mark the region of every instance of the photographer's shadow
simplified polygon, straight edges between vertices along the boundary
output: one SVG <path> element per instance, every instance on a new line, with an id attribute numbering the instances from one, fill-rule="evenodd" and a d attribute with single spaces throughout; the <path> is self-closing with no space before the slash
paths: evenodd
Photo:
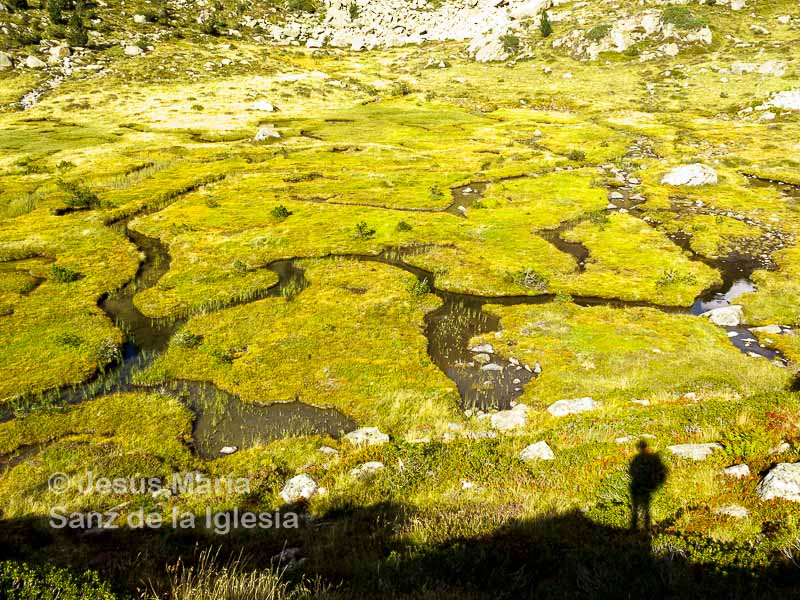
<path id="1" fill-rule="evenodd" d="M 652 496 L 665 482 L 668 475 L 668 470 L 658 454 L 651 451 L 645 440 L 640 440 L 637 446 L 639 452 L 629 465 L 631 509 L 631 530 L 640 530 L 649 535 L 652 527 L 651 508 Z"/>

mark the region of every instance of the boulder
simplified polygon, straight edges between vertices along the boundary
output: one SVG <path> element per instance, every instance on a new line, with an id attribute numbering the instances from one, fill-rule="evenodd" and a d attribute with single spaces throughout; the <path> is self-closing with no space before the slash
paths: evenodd
<path id="1" fill-rule="evenodd" d="M 550 414 L 556 417 L 561 417 L 593 410 L 599 408 L 600 403 L 595 401 L 590 397 L 584 397 L 584 398 L 564 400 L 560 400 L 550 405 L 547 410 Z"/>
<path id="2" fill-rule="evenodd" d="M 800 89 L 796 90 L 785 91 L 774 94 L 768 104 L 773 107 L 787 110 L 800 111 Z"/>
<path id="3" fill-rule="evenodd" d="M 479 353 L 485 353 L 490 354 L 494 353 L 494 349 L 492 345 L 488 343 L 484 343 L 475 346 L 470 349 L 472 352 Z"/>
<path id="4" fill-rule="evenodd" d="M 757 487 L 756 490 L 760 498 L 765 501 L 773 499 L 784 499 L 796 502 L 800 501 L 800 463 L 780 463 L 771 469 Z"/>
<path id="5" fill-rule="evenodd" d="M 555 456 L 552 450 L 546 442 L 541 441 L 528 446 L 520 453 L 520 457 L 523 461 L 548 460 L 554 460 Z"/>
<path id="6" fill-rule="evenodd" d="M 718 178 L 716 171 L 712 168 L 702 164 L 696 163 L 694 164 L 681 166 L 674 169 L 665 175 L 660 182 L 663 184 L 677 186 L 696 186 L 717 184 Z"/>
<path id="7" fill-rule="evenodd" d="M 253 103 L 251 107 L 252 111 L 253 110 L 268 112 L 275 112 L 275 106 L 269 102 L 265 100 L 260 100 Z"/>
<path id="8" fill-rule="evenodd" d="M 371 477 L 381 470 L 385 468 L 383 463 L 375 461 L 364 463 L 354 468 L 350 472 L 350 476 L 359 479 Z"/>
<path id="9" fill-rule="evenodd" d="M 49 49 L 49 54 L 51 58 L 58 59 L 67 57 L 71 55 L 71 51 L 69 47 L 65 45 L 55 46 Z"/>
<path id="10" fill-rule="evenodd" d="M 502 40 L 498 37 L 478 37 L 473 40 L 468 48 L 468 53 L 475 61 L 483 63 L 492 62 L 501 62 L 509 59 L 511 55 L 506 48 Z"/>
<path id="11" fill-rule="evenodd" d="M 750 475 L 750 470 L 748 464 L 737 464 L 724 469 L 724 474 L 729 477 L 737 478 L 738 479 L 746 477 Z"/>
<path id="12" fill-rule="evenodd" d="M 133 21 L 138 24 L 143 24 L 147 23 L 147 18 L 145 15 L 139 14 L 135 14 L 133 18 Z"/>
<path id="13" fill-rule="evenodd" d="M 309 499 L 318 491 L 318 485 L 308 474 L 300 474 L 290 479 L 285 485 L 280 494 L 281 498 L 287 503 L 292 503 Z"/>
<path id="14" fill-rule="evenodd" d="M 728 327 L 737 327 L 744 319 L 744 314 L 741 305 L 731 305 L 713 309 L 700 315 L 710 319 L 710 321 L 719 326 Z"/>
<path id="15" fill-rule="evenodd" d="M 322 446 L 317 450 L 321 453 L 329 457 L 334 458 L 339 456 L 339 452 L 335 449 L 331 447 L 327 446 Z"/>
<path id="16" fill-rule="evenodd" d="M 679 457 L 696 461 L 702 461 L 708 458 L 716 449 L 722 449 L 721 445 L 717 443 L 691 443 L 689 444 L 683 444 L 668 446 L 667 449 L 673 454 Z"/>
<path id="17" fill-rule="evenodd" d="M 220 454 L 225 455 L 229 455 L 234 453 L 238 451 L 238 447 L 234 446 L 225 446 L 220 449 Z"/>
<path id="18" fill-rule="evenodd" d="M 0 51 L 0 70 L 5 70 L 12 69 L 14 65 L 12 58 L 7 54 Z"/>
<path id="19" fill-rule="evenodd" d="M 499 411 L 483 417 L 489 419 L 491 427 L 496 430 L 505 432 L 510 431 L 524 427 L 527 423 L 527 414 L 529 407 L 524 404 L 518 404 L 510 410 Z"/>
<path id="20" fill-rule="evenodd" d="M 46 67 L 46 63 L 34 56 L 30 55 L 25 59 L 25 67 L 32 69 L 38 69 Z"/>
<path id="21" fill-rule="evenodd" d="M 143 53 L 142 47 L 131 45 L 124 47 L 124 54 L 128 56 L 137 56 Z"/>
<path id="22" fill-rule="evenodd" d="M 281 134 L 272 126 L 267 126 L 265 127 L 260 127 L 257 132 L 253 140 L 257 142 L 265 141 L 269 139 L 281 139 Z"/>
<path id="23" fill-rule="evenodd" d="M 756 327 L 753 328 L 749 331 L 756 333 L 761 333 L 775 335 L 780 335 L 783 331 L 781 327 L 777 325 L 766 325 L 768 326 Z"/>
<path id="24" fill-rule="evenodd" d="M 389 436 L 383 433 L 376 427 L 365 427 L 363 428 L 357 429 L 345 435 L 344 438 L 355 446 L 367 446 L 380 445 L 389 442 Z"/>

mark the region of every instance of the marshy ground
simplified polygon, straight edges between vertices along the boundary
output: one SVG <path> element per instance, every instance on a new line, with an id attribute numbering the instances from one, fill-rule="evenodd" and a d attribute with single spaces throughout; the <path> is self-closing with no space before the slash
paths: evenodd
<path id="1" fill-rule="evenodd" d="M 1 557 L 95 572 L 120 596 L 169 587 L 165 564 L 194 560 L 204 547 L 222 547 L 221 557 L 245 552 L 262 568 L 288 547 L 305 560 L 283 576 L 319 597 L 618 597 L 626 589 L 650 589 L 653 596 L 713 596 L 729 588 L 744 597 L 787 596 L 799 583 L 800 509 L 790 499 L 761 500 L 756 486 L 776 464 L 798 462 L 800 328 L 800 112 L 782 112 L 769 121 L 741 110 L 762 104 L 775 92 L 800 87 L 797 31 L 776 30 L 757 58 L 794 64 L 786 75 L 718 75 L 743 52 L 722 34 L 750 35 L 729 14 L 715 11 L 718 42 L 709 50 L 646 62 L 615 55 L 588 62 L 547 50 L 517 64 L 478 64 L 463 57 L 460 44 L 441 43 L 365 52 L 266 47 L 246 39 L 174 39 L 132 59 L 113 49 L 101 53 L 103 68 L 79 71 L 22 112 L 13 103 L 47 79 L 25 70 L 0 74 L 0 79 L 0 268 L 0 527 Z M 299 510 L 305 515 L 300 529 L 217 536 L 213 532 L 55 531 L 46 522 L 55 504 L 70 510 L 158 511 Z M 249 493 L 101 496 L 48 490 L 54 471 L 78 477 L 88 469 L 98 475 L 167 477 L 176 470 L 248 477 Z M 643 483 L 652 526 L 631 529 L 631 495 L 643 438 L 664 472 L 657 484 Z M 687 162 L 713 165 L 718 183 L 694 187 L 665 185 L 662 176 Z M 287 479 L 307 473 L 321 489 L 299 506 L 287 506 L 280 493 Z M 357 447 L 341 436 L 360 427 L 377 427 L 392 438 L 385 444 Z M 721 327 L 699 313 L 730 304 L 743 306 L 741 323 Z M 547 408 L 557 401 L 591 397 L 595 409 L 561 418 Z M 667 446 L 718 443 L 705 461 L 682 458 Z M 553 450 L 553 460 L 523 460 L 522 449 L 542 440 Z M 790 3 L 764 2 L 756 8 L 765 20 L 788 10 Z M 371 461 L 384 467 L 365 479 L 350 471 Z M 747 463 L 750 474 L 730 478 L 724 468 Z M 253 109 L 258 100 L 276 105 L 273 112 Z M 280 136 L 253 140 L 264 126 Z"/>

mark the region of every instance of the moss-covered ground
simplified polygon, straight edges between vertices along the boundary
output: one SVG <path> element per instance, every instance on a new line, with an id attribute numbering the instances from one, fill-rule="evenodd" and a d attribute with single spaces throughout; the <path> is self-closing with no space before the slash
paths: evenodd
<path id="1" fill-rule="evenodd" d="M 772 92 L 800 88 L 798 32 L 776 25 L 768 43 L 759 40 L 727 6 L 700 6 L 716 35 L 712 47 L 645 62 L 624 54 L 583 62 L 545 46 L 512 65 L 471 63 L 456 42 L 361 52 L 263 46 L 249 38 L 175 37 L 134 58 L 115 48 L 95 50 L 104 68 L 79 70 L 26 112 L 7 105 L 42 82 L 28 69 L 0 73 L 0 197 L 0 409 L 0 504 L 1 557 L 97 571 L 122 598 L 167 585 L 165 565 L 210 545 L 234 555 L 243 548 L 262 567 L 285 547 L 298 547 L 305 563 L 285 575 L 290 582 L 316 578 L 329 597 L 615 597 L 615 580 L 655 591 L 653 596 L 786 596 L 797 581 L 800 510 L 789 500 L 761 501 L 755 488 L 771 466 L 799 460 L 800 267 L 798 195 L 753 177 L 799 184 L 800 113 L 780 112 L 769 122 L 741 109 L 760 105 Z M 543 368 L 516 400 L 529 406 L 526 424 L 510 433 L 492 431 L 489 420 L 463 411 L 456 386 L 427 353 L 426 317 L 444 302 L 436 291 L 486 297 L 483 312 L 499 318 L 499 328 L 470 340 L 493 345 L 496 356 Z M 377 426 L 392 437 L 385 445 L 363 448 L 322 434 L 285 438 L 206 460 L 192 450 L 193 413 L 168 386 L 175 379 L 210 382 L 248 404 L 299 401 L 339 411 L 360 426 Z M 145 317 L 177 322 L 174 338 L 134 378 L 141 388 L 116 391 L 78 404 L 20 411 L 20 399 L 89 380 L 119 363 L 128 332 L 101 309 L 101 300 L 133 279 L 144 257 L 118 224 L 129 217 L 130 230 L 160 240 L 170 255 L 169 270 L 150 288 L 138 290 L 132 301 Z M 140 508 L 159 513 L 282 509 L 282 485 L 298 473 L 307 473 L 325 489 L 301 507 L 308 516 L 297 530 L 223 536 L 197 530 L 74 534 L 47 526 L 52 505 L 75 511 L 119 509 L 119 521 Z M 759 341 L 784 353 L 786 366 L 746 355 L 732 346 L 725 329 L 687 312 L 697 297 L 723 280 L 713 261 L 744 249 L 767 257 L 751 278 L 757 290 L 740 297 L 747 326 L 782 325 L 782 334 L 757 333 Z M 250 491 L 225 490 L 213 495 L 81 494 L 76 484 L 87 470 L 104 477 L 168 477 L 174 470 L 250 478 Z M 643 438 L 669 469 L 665 483 L 652 497 L 652 532 L 629 531 L 629 467 Z M 784 76 L 719 74 L 745 53 L 733 37 L 759 44 L 758 62 L 777 58 L 791 65 Z M 662 185 L 661 178 L 672 168 L 697 161 L 715 167 L 719 183 L 695 188 Z M 304 271 L 306 286 L 267 296 L 280 279 L 270 266 L 285 258 Z M 589 396 L 601 404 L 594 412 L 557 419 L 545 410 L 555 401 Z M 397 248 L 409 250 L 402 260 L 428 274 L 424 284 L 399 266 L 357 259 Z M 721 443 L 706 461 L 682 460 L 665 449 L 672 444 Z M 632 211 L 608 210 L 609 194 L 624 185 L 647 200 Z M 796 10 L 796 3 L 772 0 L 748 7 L 765 20 Z M 524 462 L 522 448 L 545 440 L 556 454 L 553 461 Z M 589 251 L 584 265 L 546 238 L 557 227 L 562 239 Z M 386 467 L 365 480 L 351 476 L 350 470 L 371 460 Z M 64 472 L 72 483 L 62 495 L 48 489 L 48 477 Z M 752 473 L 741 479 L 725 477 L 723 468 L 745 462 Z M 281 137 L 254 142 L 258 129 L 270 125 Z M 732 504 L 748 509 L 743 519 L 716 512 Z M 275 104 L 275 113 L 252 109 L 258 99 Z M 477 188 L 460 214 L 464 185 Z M 425 68 L 431 58 L 447 60 L 447 68 Z M 611 176 L 609 166 L 628 173 L 627 182 Z M 688 252 L 673 241 L 676 234 L 688 237 Z"/>

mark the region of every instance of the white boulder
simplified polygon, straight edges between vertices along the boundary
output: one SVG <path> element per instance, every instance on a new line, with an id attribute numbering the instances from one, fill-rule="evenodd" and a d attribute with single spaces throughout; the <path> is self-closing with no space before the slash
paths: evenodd
<path id="1" fill-rule="evenodd" d="M 34 56 L 30 55 L 25 59 L 25 67 L 32 69 L 38 69 L 46 67 L 46 63 Z"/>
<path id="2" fill-rule="evenodd" d="M 774 94 L 768 104 L 770 106 L 787 110 L 800 111 L 800 89 L 796 90 L 785 91 Z"/>
<path id="3" fill-rule="evenodd" d="M 129 45 L 124 48 L 124 54 L 128 56 L 136 56 L 140 55 L 144 52 L 141 47 L 133 45 Z"/>
<path id="4" fill-rule="evenodd" d="M 355 468 L 350 471 L 350 476 L 359 479 L 371 477 L 379 471 L 384 469 L 385 467 L 383 463 L 376 461 L 373 461 L 364 463 Z"/>
<path id="5" fill-rule="evenodd" d="M 692 443 L 688 444 L 683 444 L 668 446 L 667 449 L 673 454 L 682 458 L 689 459 L 696 461 L 703 461 L 713 454 L 714 450 L 722 449 L 721 445 L 717 443 Z"/>
<path id="6" fill-rule="evenodd" d="M 750 475 L 750 470 L 748 464 L 737 464 L 724 469 L 724 474 L 729 477 L 740 479 L 746 477 Z"/>
<path id="7" fill-rule="evenodd" d="M 281 498 L 287 503 L 292 503 L 309 499 L 318 491 L 318 485 L 308 474 L 300 474 L 290 479 L 285 485 L 280 494 Z"/>
<path id="8" fill-rule="evenodd" d="M 696 186 L 717 184 L 718 178 L 716 171 L 713 168 L 699 163 L 681 166 L 674 169 L 668 173 L 662 178 L 661 183 L 674 186 Z"/>
<path id="9" fill-rule="evenodd" d="M 760 498 L 765 501 L 773 499 L 784 499 L 796 502 L 800 501 L 800 463 L 780 463 L 771 469 L 757 487 L 756 490 Z"/>
<path id="10" fill-rule="evenodd" d="M 584 398 L 564 400 L 560 400 L 550 405 L 547 409 L 550 414 L 556 417 L 562 417 L 589 411 L 594 410 L 600 407 L 600 403 L 595 401 L 590 397 L 584 397 Z"/>
<path id="11" fill-rule="evenodd" d="M 376 427 L 365 427 L 363 428 L 357 429 L 345 435 L 344 438 L 345 439 L 355 446 L 367 446 L 380 445 L 389 442 L 390 438 L 387 434 L 383 433 Z"/>
<path id="12" fill-rule="evenodd" d="M 257 142 L 265 141 L 271 139 L 281 139 L 281 133 L 275 129 L 274 126 L 266 126 L 259 128 L 253 140 Z"/>
<path id="13" fill-rule="evenodd" d="M 554 460 L 555 456 L 552 450 L 546 442 L 541 441 L 528 446 L 521 452 L 520 457 L 523 461 L 548 460 Z"/>
<path id="14" fill-rule="evenodd" d="M 0 70 L 5 70 L 12 69 L 14 65 L 11 57 L 7 53 L 0 52 Z"/>
<path id="15" fill-rule="evenodd" d="M 741 305 L 730 305 L 716 308 L 706 312 L 701 315 L 710 319 L 710 321 L 719 326 L 728 327 L 737 327 L 744 319 L 744 314 Z"/>

